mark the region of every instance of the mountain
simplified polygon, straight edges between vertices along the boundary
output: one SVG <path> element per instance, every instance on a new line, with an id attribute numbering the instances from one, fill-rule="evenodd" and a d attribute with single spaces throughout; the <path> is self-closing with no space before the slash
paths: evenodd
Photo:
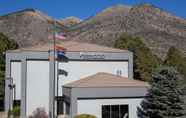
<path id="1" fill-rule="evenodd" d="M 6 15 L 0 16 L 0 31 L 11 39 L 17 42 L 20 48 L 21 47 L 30 46 L 34 45 L 43 44 L 47 42 L 48 42 L 48 35 L 50 35 L 54 22 L 54 20 L 50 17 L 43 13 L 37 10 L 33 9 L 25 9 L 23 10 L 11 13 Z M 58 22 L 57 21 L 57 25 L 64 30 L 67 28 L 63 26 Z"/>
<path id="2" fill-rule="evenodd" d="M 59 20 L 60 23 L 65 26 L 70 27 L 80 23 L 82 20 L 76 17 L 70 16 L 72 17 L 68 17 L 64 19 Z"/>
<path id="3" fill-rule="evenodd" d="M 186 20 L 182 18 L 177 17 L 161 9 L 149 4 L 144 4 L 142 5 L 137 5 L 132 7 L 121 5 L 117 5 L 106 9 L 99 13 L 95 16 L 85 20 L 71 28 L 71 30 L 68 34 L 72 40 L 83 41 L 100 44 L 102 45 L 113 46 L 114 42 L 122 33 L 127 32 L 127 33 L 135 36 L 139 36 L 144 38 L 144 42 L 149 46 L 152 51 L 160 57 L 165 57 L 169 47 L 174 46 L 178 48 L 179 50 L 183 51 L 186 56 Z"/>
<path id="4" fill-rule="evenodd" d="M 173 46 L 182 51 L 186 57 L 186 20 L 182 18 L 173 15 L 161 9 L 149 4 L 142 4 L 140 5 L 132 6 L 118 5 L 107 8 L 102 11 L 94 16 L 84 20 L 83 21 L 75 17 L 71 17 L 60 20 L 57 21 L 57 27 L 61 29 L 62 31 L 67 33 L 67 40 L 71 40 L 94 43 L 109 46 L 113 46 L 115 40 L 119 38 L 123 33 L 127 33 L 131 35 L 142 37 L 144 42 L 153 52 L 155 54 L 162 58 L 164 58 L 169 48 Z M 53 18 L 37 10 L 31 9 L 26 9 L 20 11 L 8 14 L 0 17 L 0 31 L 6 35 L 11 39 L 15 40 L 19 45 L 19 47 L 32 46 L 30 45 L 42 44 L 48 42 L 48 35 L 50 35 L 54 22 Z"/>

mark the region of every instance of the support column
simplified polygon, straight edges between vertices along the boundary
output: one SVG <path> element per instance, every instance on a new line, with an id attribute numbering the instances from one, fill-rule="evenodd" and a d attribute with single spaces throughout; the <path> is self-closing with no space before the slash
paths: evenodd
<path id="1" fill-rule="evenodd" d="M 5 70 L 6 68 L 5 79 L 5 95 L 4 106 L 6 113 L 7 111 L 7 114 L 10 109 L 10 107 L 12 103 L 9 102 L 11 102 L 10 98 L 11 100 L 11 91 L 9 87 L 9 84 L 11 84 L 10 81 L 11 78 L 9 77 L 11 77 L 10 72 L 11 72 L 10 69 L 11 71 L 10 59 L 8 54 L 6 54 L 6 63 L 5 68 L 6 66 Z"/>
<path id="2" fill-rule="evenodd" d="M 22 59 L 21 66 L 21 118 L 26 118 L 26 89 L 27 83 L 26 79 L 27 75 L 27 64 L 26 59 Z"/>
<path id="3" fill-rule="evenodd" d="M 71 108 L 70 112 L 71 118 L 75 117 L 77 114 L 77 106 L 78 108 L 77 103 L 77 97 L 73 95 L 73 92 L 71 97 L 70 110 Z"/>
<path id="4" fill-rule="evenodd" d="M 63 101 L 63 115 L 66 115 L 66 103 L 67 102 Z"/>
<path id="5" fill-rule="evenodd" d="M 128 66 L 129 66 L 128 69 L 128 78 L 130 79 L 134 79 L 133 76 L 133 53 L 130 53 L 128 57 L 129 57 L 128 61 L 129 59 Z"/>
<path id="6" fill-rule="evenodd" d="M 54 97 L 55 96 L 54 89 L 54 76 L 55 72 L 54 68 L 55 70 L 53 55 L 54 57 L 54 52 L 53 51 L 49 51 L 49 59 L 50 63 L 49 68 L 50 68 L 49 73 L 50 80 L 49 81 L 49 118 L 54 118 L 54 114 L 55 116 L 54 111 L 54 107 L 55 103 L 54 100 L 55 102 Z"/>
<path id="7" fill-rule="evenodd" d="M 13 92 L 11 88 L 12 82 L 12 78 L 5 78 L 5 110 L 8 114 L 8 111 L 12 109 L 13 107 Z"/>

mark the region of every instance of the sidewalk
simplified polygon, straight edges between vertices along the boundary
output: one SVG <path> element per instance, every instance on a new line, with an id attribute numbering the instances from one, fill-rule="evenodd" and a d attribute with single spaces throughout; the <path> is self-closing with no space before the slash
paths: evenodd
<path id="1" fill-rule="evenodd" d="M 7 116 L 5 112 L 0 112 L 0 118 L 7 118 Z"/>

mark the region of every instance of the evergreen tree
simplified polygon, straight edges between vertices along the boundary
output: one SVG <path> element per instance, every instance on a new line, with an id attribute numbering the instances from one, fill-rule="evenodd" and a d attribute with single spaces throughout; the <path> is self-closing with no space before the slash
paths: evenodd
<path id="1" fill-rule="evenodd" d="M 182 74 L 186 77 L 186 60 L 183 55 L 181 51 L 180 51 L 174 47 L 171 47 L 168 52 L 167 55 L 167 56 L 164 63 L 167 65 L 172 66 L 173 66 Z"/>
<path id="2" fill-rule="evenodd" d="M 3 53 L 7 50 L 10 50 L 18 48 L 18 46 L 14 41 L 10 40 L 9 39 L 8 37 L 1 33 L 0 34 L 0 110 L 4 109 L 3 108 L 4 103 L 3 105 L 4 97 L 4 83 L 5 75 L 4 77 L 5 69 L 5 56 L 4 54 L 6 53 Z"/>
<path id="3" fill-rule="evenodd" d="M 180 80 L 180 87 L 184 92 L 185 100 L 184 98 L 185 104 L 186 102 L 186 58 L 184 57 L 182 52 L 174 47 L 171 47 L 168 52 L 167 55 L 167 56 L 164 62 L 166 65 L 172 66 L 176 68 L 180 73 L 181 74 L 185 77 L 184 78 L 181 82 Z M 186 104 L 185 105 L 185 110 L 186 108 Z"/>
<path id="4" fill-rule="evenodd" d="M 126 49 L 132 51 L 134 54 L 134 78 L 137 79 L 141 80 L 148 81 L 150 80 L 153 69 L 157 67 L 162 63 L 160 59 L 156 56 L 152 54 L 151 50 L 143 43 L 143 39 L 139 37 L 135 37 L 127 34 L 123 34 L 118 40 L 117 39 L 114 46 L 115 48 Z"/>
<path id="5" fill-rule="evenodd" d="M 138 108 L 138 114 L 139 118 L 176 118 L 184 116 L 183 99 L 183 94 L 180 88 L 179 87 L 179 80 L 183 79 L 173 67 L 169 67 L 165 66 L 157 69 L 153 75 L 151 80 L 150 83 L 151 87 L 148 91 L 147 97 L 142 101 L 141 105 L 142 106 Z"/>

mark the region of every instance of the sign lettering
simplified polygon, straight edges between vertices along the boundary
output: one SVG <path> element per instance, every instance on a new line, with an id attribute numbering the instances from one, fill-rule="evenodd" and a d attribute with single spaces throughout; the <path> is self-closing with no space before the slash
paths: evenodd
<path id="1" fill-rule="evenodd" d="M 92 59 L 90 60 L 94 59 L 97 60 L 101 59 L 105 59 L 105 55 L 104 54 L 94 53 L 80 53 L 80 58 L 83 59 L 89 59 L 87 60 Z"/>

